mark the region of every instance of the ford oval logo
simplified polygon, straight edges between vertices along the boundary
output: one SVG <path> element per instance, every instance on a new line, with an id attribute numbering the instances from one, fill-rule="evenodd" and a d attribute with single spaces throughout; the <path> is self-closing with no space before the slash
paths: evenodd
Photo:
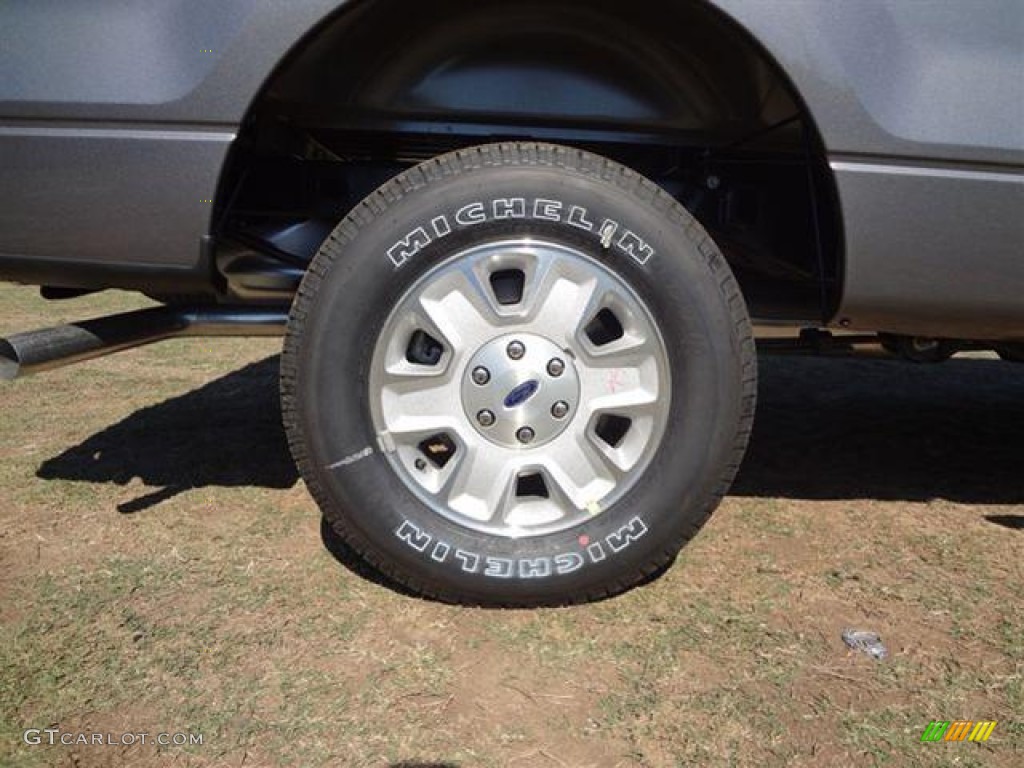
<path id="1" fill-rule="evenodd" d="M 520 406 L 532 397 L 536 393 L 540 385 L 538 380 L 529 380 L 513 388 L 508 394 L 504 400 L 504 407 L 511 409 Z"/>

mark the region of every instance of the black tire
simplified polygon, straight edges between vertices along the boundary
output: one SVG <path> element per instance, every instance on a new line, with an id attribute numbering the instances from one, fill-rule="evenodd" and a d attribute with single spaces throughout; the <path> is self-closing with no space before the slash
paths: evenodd
<path id="1" fill-rule="evenodd" d="M 740 291 L 722 255 L 697 222 L 661 188 L 611 160 L 573 149 L 542 144 L 499 144 L 450 153 L 408 170 L 369 196 L 335 229 L 315 258 L 294 302 L 281 365 L 282 404 L 289 445 L 307 486 L 336 533 L 379 570 L 418 593 L 449 601 L 510 606 L 570 603 L 600 598 L 628 589 L 667 564 L 705 522 L 731 484 L 746 446 L 756 403 L 756 359 L 749 320 Z M 646 305 L 666 343 L 671 398 L 664 432 L 640 480 L 605 510 L 567 530 L 519 539 L 479 532 L 436 513 L 405 485 L 382 452 L 373 424 L 368 383 L 375 344 L 394 305 L 417 280 L 444 259 L 465 248 L 514 236 L 536 238 L 578 249 L 623 280 Z M 460 224 L 453 214 L 471 202 L 514 196 L 564 200 L 564 210 L 581 205 L 592 222 L 613 219 L 642 240 L 616 242 L 567 223 L 527 217 Z M 444 213 L 453 230 L 395 261 L 388 258 L 389 246 Z M 650 249 L 627 251 L 638 242 Z"/>

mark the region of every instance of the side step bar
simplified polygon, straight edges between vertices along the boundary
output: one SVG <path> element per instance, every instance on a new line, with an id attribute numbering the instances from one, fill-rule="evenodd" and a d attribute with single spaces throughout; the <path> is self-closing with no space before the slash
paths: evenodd
<path id="1" fill-rule="evenodd" d="M 226 336 L 247 337 L 284 335 L 288 312 L 283 309 L 239 307 L 165 307 L 151 308 L 45 329 L 16 334 L 0 340 L 0 380 L 9 380 L 172 338 Z"/>

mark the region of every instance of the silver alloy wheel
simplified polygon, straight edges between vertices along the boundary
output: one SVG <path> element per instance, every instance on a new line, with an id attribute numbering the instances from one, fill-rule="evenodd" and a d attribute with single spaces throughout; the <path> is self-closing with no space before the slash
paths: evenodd
<path id="1" fill-rule="evenodd" d="M 378 438 L 400 480 L 434 511 L 470 529 L 510 538 L 546 534 L 567 529 L 606 510 L 637 482 L 660 444 L 670 409 L 669 366 L 664 341 L 646 306 L 624 281 L 593 258 L 563 245 L 528 238 L 480 245 L 461 252 L 428 271 L 401 298 L 386 321 L 375 347 L 369 383 L 371 414 Z"/>

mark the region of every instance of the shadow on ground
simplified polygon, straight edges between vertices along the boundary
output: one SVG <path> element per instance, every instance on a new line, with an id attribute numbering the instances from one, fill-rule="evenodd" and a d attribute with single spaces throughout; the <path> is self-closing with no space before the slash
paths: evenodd
<path id="1" fill-rule="evenodd" d="M 1012 530 L 1015 530 L 1024 532 L 1024 516 L 1014 515 L 986 515 L 985 519 L 990 522 Z"/>
<path id="2" fill-rule="evenodd" d="M 42 464 L 37 473 L 39 478 L 125 484 L 136 478 L 156 490 L 119 506 L 119 512 L 132 513 L 147 509 L 185 490 L 207 486 L 289 488 L 299 480 L 287 448 L 278 401 L 278 355 L 249 365 L 190 392 L 140 410 Z"/>
<path id="3" fill-rule="evenodd" d="M 955 359 L 939 365 L 918 365 L 895 360 L 847 360 L 761 356 L 758 413 L 748 453 L 732 491 L 733 495 L 806 499 L 868 499 L 918 501 L 936 498 L 971 504 L 1011 504 L 1024 502 L 1024 366 L 991 359 Z"/>
<path id="4" fill-rule="evenodd" d="M 967 504 L 1024 503 L 1024 366 L 986 359 L 957 359 L 938 366 L 921 366 L 886 360 L 840 360 L 805 357 L 761 357 L 760 404 L 749 451 L 732 492 L 736 495 L 812 499 L 873 498 L 883 500 L 921 500 L 943 498 Z M 122 513 L 140 512 L 188 488 L 208 486 L 289 488 L 298 480 L 281 428 L 277 389 L 277 356 L 247 366 L 191 392 L 138 411 L 41 465 L 39 478 L 125 484 L 136 477 L 157 490 L 120 506 Z"/>

